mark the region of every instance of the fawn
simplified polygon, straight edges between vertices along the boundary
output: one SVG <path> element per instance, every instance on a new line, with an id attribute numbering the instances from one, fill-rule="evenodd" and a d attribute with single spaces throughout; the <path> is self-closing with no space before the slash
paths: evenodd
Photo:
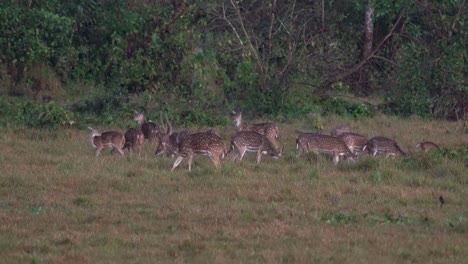
<path id="1" fill-rule="evenodd" d="M 428 141 L 423 141 L 425 142 L 421 142 L 416 145 L 416 148 L 420 148 L 423 152 L 427 152 L 431 150 L 438 150 L 441 148 L 438 145 L 432 142 Z"/>
<path id="2" fill-rule="evenodd" d="M 124 136 L 120 132 L 114 131 L 110 131 L 99 133 L 98 130 L 88 127 L 90 131 L 89 136 L 89 140 L 92 145 L 96 150 L 96 156 L 98 156 L 104 147 L 108 147 L 112 149 L 112 151 L 117 150 L 123 157 L 124 153 L 122 149 L 124 145 L 125 141 Z"/>

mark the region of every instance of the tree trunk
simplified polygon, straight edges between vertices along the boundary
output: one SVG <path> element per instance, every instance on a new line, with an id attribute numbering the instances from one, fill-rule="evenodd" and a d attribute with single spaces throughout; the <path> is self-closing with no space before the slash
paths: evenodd
<path id="1" fill-rule="evenodd" d="M 371 56 L 373 49 L 373 29 L 374 27 L 373 22 L 374 10 L 370 0 L 368 1 L 365 14 L 364 37 L 364 42 L 363 46 L 362 59 L 365 59 Z M 365 95 L 369 95 L 373 93 L 372 85 L 369 82 L 369 74 L 366 67 L 362 67 L 357 74 L 354 79 L 355 85 L 354 84 L 355 89 L 354 89 L 357 94 Z"/>
<path id="2" fill-rule="evenodd" d="M 369 0 L 366 8 L 365 17 L 365 37 L 364 41 L 363 58 L 365 58 L 369 57 L 372 52 L 373 46 L 373 22 L 374 10 L 372 6 L 371 1 Z"/>

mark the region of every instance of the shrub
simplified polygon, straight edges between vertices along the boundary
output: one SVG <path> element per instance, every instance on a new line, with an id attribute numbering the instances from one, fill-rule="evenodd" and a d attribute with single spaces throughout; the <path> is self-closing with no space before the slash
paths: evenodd
<path id="1" fill-rule="evenodd" d="M 366 104 L 362 103 L 352 103 L 341 99 L 335 98 L 327 98 L 322 103 L 322 110 L 324 114 L 334 114 L 345 117 L 362 118 L 367 117 L 371 117 L 375 115 L 375 110 L 370 106 Z"/>

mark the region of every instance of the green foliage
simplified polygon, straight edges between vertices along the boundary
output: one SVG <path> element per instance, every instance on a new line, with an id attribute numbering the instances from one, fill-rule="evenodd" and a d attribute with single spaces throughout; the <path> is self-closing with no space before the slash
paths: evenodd
<path id="1" fill-rule="evenodd" d="M 433 159 L 438 160 L 444 159 L 457 160 L 461 161 L 468 162 L 468 146 L 463 146 L 459 148 L 443 148 L 439 150 L 432 150 L 429 152 L 429 156 Z"/>
<path id="2" fill-rule="evenodd" d="M 127 115 L 132 112 L 133 112 L 128 106 L 125 99 L 127 94 L 125 90 L 119 89 L 108 90 L 101 87 L 95 89 L 93 94 L 83 101 L 76 102 L 72 106 L 72 110 L 77 113 L 82 114 L 93 114 L 97 115 L 104 124 L 108 125 L 112 124 L 116 121 L 119 116 L 123 115 Z"/>
<path id="3" fill-rule="evenodd" d="M 71 31 L 72 19 L 70 18 L 61 16 L 43 9 L 27 9 L 11 6 L 13 7 L 0 8 L 0 31 L 4 33 L 0 40 L 0 58 L 10 60 L 15 63 L 20 62 L 25 63 L 44 60 L 50 58 L 63 54 L 69 42 L 69 38 Z"/>
<path id="4" fill-rule="evenodd" d="M 335 224 L 346 225 L 353 224 L 357 223 L 358 219 L 356 218 L 358 218 L 355 212 L 349 212 L 339 211 L 341 212 L 333 213 L 334 212 L 325 213 L 320 217 L 321 221 L 331 224 Z"/>
<path id="5" fill-rule="evenodd" d="M 1 118 L 0 125 L 1 127 L 12 126 L 20 126 L 25 125 L 38 128 L 55 128 L 66 125 L 73 117 L 73 113 L 72 113 L 63 107 L 52 101 L 46 104 L 41 104 L 30 101 L 25 101 L 19 102 L 9 101 L 4 98 L 0 98 L 0 114 Z"/>
<path id="6" fill-rule="evenodd" d="M 218 115 L 227 109 L 239 109 L 259 115 L 282 115 L 287 118 L 304 116 L 320 112 L 354 118 L 370 117 L 374 115 L 374 109 L 368 105 L 332 98 L 321 102 L 313 89 L 361 59 L 362 42 L 363 16 L 368 4 L 373 5 L 375 12 L 375 43 L 382 39 L 399 16 L 403 13 L 402 23 L 364 68 L 369 74 L 367 86 L 385 97 L 385 111 L 405 115 L 435 116 L 456 119 L 462 118 L 468 110 L 468 93 L 465 75 L 468 71 L 466 41 L 466 16 L 458 15 L 460 1 L 439 1 L 430 5 L 400 0 L 394 1 L 364 1 L 352 2 L 341 0 L 326 2 L 323 8 L 319 1 L 290 3 L 278 2 L 242 1 L 220 6 L 216 1 L 191 3 L 186 1 L 157 1 L 150 5 L 140 1 L 55 1 L 3 1 L 0 5 L 0 66 L 2 83 L 11 94 L 24 94 L 33 81 L 28 74 L 36 63 L 51 70 L 50 76 L 56 76 L 57 83 L 84 82 L 105 86 L 109 95 L 98 95 L 72 107 L 77 114 L 97 114 L 99 119 L 112 120 L 129 111 L 128 97 L 135 95 L 153 99 L 133 108 L 156 108 L 156 104 L 163 108 L 154 112 L 171 112 L 175 118 L 185 123 L 220 124 L 224 122 Z M 359 80 L 340 80 L 332 86 L 335 91 L 352 93 L 352 83 Z M 160 101 L 169 94 L 177 99 L 166 103 Z M 322 21 L 322 7 L 327 19 Z M 235 5 L 242 11 L 239 18 Z M 400 32 L 407 37 L 402 38 L 395 32 Z"/>
<path id="7" fill-rule="evenodd" d="M 72 118 L 72 114 L 64 108 L 58 105 L 53 101 L 41 106 L 40 109 L 41 111 L 39 119 L 39 126 L 43 127 L 54 128 L 61 126 L 65 126 Z M 35 122 L 30 122 L 33 123 Z"/>
<path id="8" fill-rule="evenodd" d="M 369 105 L 362 103 L 351 103 L 347 101 L 341 99 L 335 98 L 330 98 L 323 101 L 322 104 L 323 114 L 335 114 L 340 116 L 347 117 L 360 118 L 371 117 L 375 115 L 375 110 Z"/>

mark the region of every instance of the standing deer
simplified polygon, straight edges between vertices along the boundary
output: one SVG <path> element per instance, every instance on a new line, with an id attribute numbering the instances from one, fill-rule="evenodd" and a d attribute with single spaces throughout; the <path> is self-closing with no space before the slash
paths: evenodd
<path id="1" fill-rule="evenodd" d="M 387 158 L 391 156 L 395 157 L 396 156 L 404 156 L 407 154 L 406 153 L 402 151 L 397 142 L 391 139 L 384 137 L 382 137 L 378 136 L 380 137 L 375 137 L 370 139 L 364 148 L 364 150 L 367 149 L 370 155 L 375 156 L 382 154 Z"/>
<path id="2" fill-rule="evenodd" d="M 356 157 L 342 140 L 338 138 L 329 135 L 325 135 L 314 133 L 302 133 L 297 136 L 296 141 L 297 156 L 301 155 L 305 151 L 311 150 L 318 154 L 318 153 L 322 153 L 329 154 L 333 155 L 333 162 L 336 166 L 340 160 L 340 156 L 344 156 L 352 160 Z"/>
<path id="3" fill-rule="evenodd" d="M 125 143 L 125 139 L 123 135 L 119 132 L 115 131 L 111 131 L 103 132 L 102 134 L 98 132 L 98 130 L 88 127 L 90 131 L 89 136 L 89 140 L 91 144 L 96 150 L 96 156 L 98 156 L 104 147 L 108 147 L 112 149 L 112 151 L 117 150 L 123 157 L 124 153 L 122 149 Z"/>
<path id="4" fill-rule="evenodd" d="M 425 142 L 421 142 L 416 145 L 416 148 L 420 148 L 423 152 L 427 152 L 431 150 L 438 150 L 441 148 L 438 145 L 432 142 L 428 141 L 423 141 Z"/>
<path id="5" fill-rule="evenodd" d="M 234 122 L 236 129 L 236 131 L 240 132 L 241 131 L 251 131 L 256 132 L 260 134 L 265 135 L 268 140 L 273 144 L 275 148 L 279 147 L 277 140 L 280 136 L 279 129 L 275 124 L 271 123 L 248 124 L 246 124 L 242 123 L 242 114 L 239 112 L 232 111 L 233 122 Z"/>
<path id="6" fill-rule="evenodd" d="M 213 133 L 209 132 L 198 133 L 190 134 L 184 137 L 179 145 L 178 156 L 173 165 L 171 171 L 173 171 L 181 162 L 186 156 L 188 160 L 189 171 L 191 171 L 191 166 L 193 159 L 194 155 L 204 155 L 208 156 L 215 165 L 217 169 L 221 169 L 221 162 L 220 158 L 225 156 L 226 151 L 226 147 L 222 138 Z"/>
<path id="7" fill-rule="evenodd" d="M 125 143 L 123 149 L 128 149 L 130 153 L 137 151 L 139 156 L 141 155 L 141 152 L 143 148 L 145 138 L 143 132 L 138 128 L 129 128 L 125 133 L 124 135 L 125 139 Z"/>
<path id="8" fill-rule="evenodd" d="M 183 130 L 179 132 L 172 132 L 172 127 L 171 123 L 167 120 L 166 124 L 163 128 L 165 131 L 165 133 L 160 133 L 159 136 L 159 144 L 155 152 L 156 157 L 157 156 L 165 152 L 166 152 L 168 156 L 173 156 L 177 154 L 179 150 L 180 144 L 182 141 L 187 135 L 191 134 L 191 131 L 187 130 Z"/>
<path id="9" fill-rule="evenodd" d="M 246 152 L 256 152 L 257 154 L 256 161 L 257 165 L 261 160 L 262 154 L 268 154 L 274 158 L 277 159 L 282 156 L 283 147 L 279 153 L 272 144 L 270 140 L 264 135 L 251 131 L 242 131 L 237 133 L 232 137 L 231 144 L 231 148 L 229 152 L 235 151 L 234 158 L 235 159 L 239 156 L 239 160 L 242 160 Z"/>
<path id="10" fill-rule="evenodd" d="M 145 122 L 144 112 L 135 112 L 136 114 L 134 117 L 134 121 L 135 121 L 139 124 L 140 129 L 144 135 L 144 138 L 150 140 L 148 141 L 153 142 L 158 139 L 158 136 L 161 132 L 161 130 L 157 127 L 155 123 L 151 121 Z"/>
<path id="11" fill-rule="evenodd" d="M 336 137 L 340 139 L 347 145 L 347 146 L 350 150 L 352 152 L 357 156 L 361 153 L 368 142 L 367 138 L 361 135 L 356 133 L 352 133 L 348 132 L 349 133 L 343 133 Z"/>

